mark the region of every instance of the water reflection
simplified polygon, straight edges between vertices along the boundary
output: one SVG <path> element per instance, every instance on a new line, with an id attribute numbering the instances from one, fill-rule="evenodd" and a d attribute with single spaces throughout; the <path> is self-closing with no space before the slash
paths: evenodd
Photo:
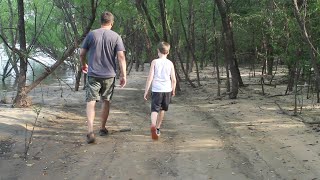
<path id="1" fill-rule="evenodd" d="M 59 68 L 44 80 L 43 79 L 42 84 L 46 84 L 46 85 L 54 83 L 66 83 L 72 86 L 75 82 L 75 74 L 71 67 L 66 64 L 62 64 Z M 35 80 L 44 72 L 45 72 L 44 66 L 32 60 L 29 60 L 29 62 L 27 74 L 27 85 L 32 83 Z M 7 77 L 3 83 L 0 79 L 0 91 L 6 90 L 9 91 L 16 89 L 16 75 L 14 71 L 12 69 L 12 71 L 8 77 Z M 2 80 L 4 68 L 7 64 L 8 58 L 3 50 L 3 49 L 0 48 L 0 77 Z M 38 53 L 34 58 L 38 60 L 44 64 L 48 66 L 52 65 L 55 61 L 43 54 L 39 53 Z"/>

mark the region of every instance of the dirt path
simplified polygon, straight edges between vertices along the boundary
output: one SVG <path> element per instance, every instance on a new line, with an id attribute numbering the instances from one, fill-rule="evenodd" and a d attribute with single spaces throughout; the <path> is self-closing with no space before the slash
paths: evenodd
<path id="1" fill-rule="evenodd" d="M 75 93 L 65 91 L 61 94 L 58 87 L 51 87 L 46 92 L 45 88 L 40 91 L 44 94 L 45 104 L 41 111 L 38 125 L 35 130 L 33 142 L 30 147 L 28 161 L 23 161 L 24 141 L 26 129 L 25 123 L 32 123 L 36 114 L 30 109 L 11 109 L 1 105 L 0 124 L 1 145 L 0 164 L 0 179 L 133 179 L 198 179 L 232 180 L 251 179 L 259 180 L 266 179 L 315 180 L 320 179 L 320 154 L 319 133 L 316 128 L 307 126 L 296 119 L 282 113 L 274 102 L 280 99 L 272 98 L 265 98 L 259 95 L 253 95 L 251 91 L 244 91 L 237 100 L 214 100 L 210 94 L 214 90 L 201 88 L 190 91 L 184 91 L 182 95 L 175 97 L 165 118 L 160 141 L 151 141 L 149 127 L 149 102 L 145 103 L 142 97 L 147 72 L 134 72 L 129 78 L 129 83 L 125 89 L 117 89 L 112 104 L 112 111 L 107 125 L 111 133 L 106 137 L 97 137 L 97 143 L 93 145 L 86 145 L 84 135 L 86 131 L 83 91 Z M 97 116 L 95 124 L 96 131 L 98 130 L 99 122 Z M 40 92 L 35 91 L 33 95 L 39 97 Z M 120 131 L 129 128 L 133 130 L 124 132 Z"/>

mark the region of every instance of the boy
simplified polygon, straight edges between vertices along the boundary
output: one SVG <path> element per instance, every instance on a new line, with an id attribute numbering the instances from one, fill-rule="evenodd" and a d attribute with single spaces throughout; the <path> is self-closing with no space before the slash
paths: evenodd
<path id="1" fill-rule="evenodd" d="M 168 110 L 169 105 L 171 96 L 175 96 L 176 80 L 174 66 L 172 62 L 166 58 L 169 53 L 170 47 L 168 43 L 164 42 L 160 42 L 157 49 L 159 58 L 152 61 L 150 69 L 145 88 L 144 99 L 147 100 L 148 92 L 152 83 L 152 91 L 151 116 L 151 133 L 152 139 L 157 140 L 160 134 L 160 127 L 164 116 L 164 112 Z"/>

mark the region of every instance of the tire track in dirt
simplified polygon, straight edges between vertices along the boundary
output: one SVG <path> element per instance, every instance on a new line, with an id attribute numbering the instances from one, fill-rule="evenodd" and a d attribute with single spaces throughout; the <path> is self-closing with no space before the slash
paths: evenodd
<path id="1" fill-rule="evenodd" d="M 244 153 L 245 149 L 250 149 L 251 151 L 255 151 L 254 147 L 252 147 L 248 142 L 241 140 L 241 135 L 237 133 L 236 129 L 222 121 L 225 119 L 219 114 L 214 114 L 208 113 L 208 110 L 204 108 L 198 106 L 194 106 L 198 113 L 206 117 L 206 119 L 212 123 L 213 127 L 218 128 L 222 139 L 224 143 L 223 149 L 228 155 L 228 159 L 232 160 L 232 167 L 238 169 L 240 173 L 244 174 L 248 179 L 256 179 L 258 180 L 265 179 L 261 171 L 257 166 L 256 160 L 252 161 L 252 158 L 247 155 L 249 154 Z M 280 175 L 275 173 L 273 179 L 281 179 Z M 275 171 L 271 166 L 267 166 L 268 171 L 275 172 Z M 234 119 L 238 119 L 235 116 Z M 268 180 L 271 176 L 267 178 Z"/>
<path id="2" fill-rule="evenodd" d="M 309 139 L 310 142 L 316 142 L 315 137 L 310 134 L 308 138 L 300 133 L 307 128 L 301 123 L 296 121 L 285 115 L 278 114 L 272 103 L 267 103 L 271 100 L 261 101 L 258 104 L 244 99 L 230 102 L 230 106 L 226 107 L 221 106 L 219 102 L 207 104 L 201 104 L 195 105 L 202 113 L 207 115 L 208 119 L 211 119 L 214 125 L 220 129 L 226 142 L 226 146 L 225 150 L 234 162 L 234 166 L 239 168 L 239 170 L 245 174 L 251 179 L 315 179 L 320 176 L 316 169 L 319 167 L 319 157 L 315 148 L 311 150 L 312 147 L 306 147 L 304 141 Z M 310 153 L 308 156 L 300 157 L 303 152 Z M 250 113 L 244 114 L 240 112 L 246 112 L 250 108 Z M 299 136 L 303 141 L 297 140 Z M 302 151 L 297 153 L 297 148 Z M 287 130 L 289 126 L 291 130 Z M 293 144 L 297 144 L 296 148 Z M 241 107 L 245 104 L 245 107 Z"/>
<path id="3" fill-rule="evenodd" d="M 228 179 L 233 180 L 249 179 L 255 179 L 257 176 L 250 176 L 251 174 L 246 171 L 246 172 L 239 171 L 237 167 L 233 165 L 235 161 L 229 156 L 230 152 L 235 153 L 229 149 L 226 152 L 226 149 L 232 147 L 228 145 L 231 144 L 225 137 L 226 132 L 223 128 L 219 127 L 217 123 L 212 123 L 212 118 L 208 116 L 208 114 L 202 111 L 196 106 L 185 104 L 184 98 L 182 96 L 176 98 L 171 106 L 172 110 L 168 114 L 170 118 L 170 124 L 174 123 L 177 124 L 178 129 L 176 129 L 177 135 L 175 139 L 178 153 L 175 164 L 179 170 L 179 179 Z"/>

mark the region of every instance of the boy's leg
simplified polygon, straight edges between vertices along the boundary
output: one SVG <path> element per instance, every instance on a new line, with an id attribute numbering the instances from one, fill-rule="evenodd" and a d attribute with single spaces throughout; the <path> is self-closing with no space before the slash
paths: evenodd
<path id="1" fill-rule="evenodd" d="M 89 101 L 91 102 L 87 102 L 86 111 L 87 117 L 88 133 L 92 133 L 93 131 L 93 123 L 95 116 L 95 105 L 96 101 Z"/>
<path id="2" fill-rule="evenodd" d="M 161 109 L 161 103 L 163 94 L 158 92 L 152 92 L 152 96 L 151 113 L 151 131 L 152 139 L 158 140 L 158 134 L 157 136 L 156 131 L 158 115 Z"/>
<path id="3" fill-rule="evenodd" d="M 151 115 L 151 126 L 152 126 L 156 127 L 157 125 L 158 112 L 152 112 Z"/>
<path id="4" fill-rule="evenodd" d="M 156 128 L 159 129 L 160 129 L 164 116 L 165 111 L 163 110 L 161 110 L 158 115 L 157 118 L 157 124 Z"/>
<path id="5" fill-rule="evenodd" d="M 153 111 L 151 114 L 151 135 L 152 139 L 156 140 L 158 139 L 158 135 L 156 133 L 156 128 L 157 122 L 158 112 Z"/>
<path id="6" fill-rule="evenodd" d="M 108 119 L 110 108 L 110 101 L 104 100 L 102 104 L 101 119 L 101 129 L 105 129 L 106 123 Z"/>
<path id="7" fill-rule="evenodd" d="M 160 129 L 164 116 L 165 112 L 166 111 L 168 110 L 171 96 L 171 93 L 163 93 L 163 96 L 161 104 L 161 108 L 158 115 L 157 120 L 157 129 Z"/>

